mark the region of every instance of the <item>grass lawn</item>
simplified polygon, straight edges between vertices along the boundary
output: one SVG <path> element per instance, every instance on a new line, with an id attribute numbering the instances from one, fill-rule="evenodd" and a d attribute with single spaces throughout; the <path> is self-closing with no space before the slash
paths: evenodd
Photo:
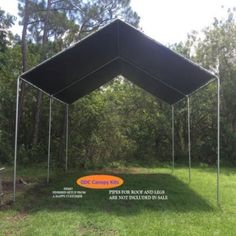
<path id="1" fill-rule="evenodd" d="M 23 169 L 19 167 L 18 176 L 35 184 L 27 185 L 19 184 L 18 188 L 17 201 L 14 206 L 5 206 L 0 209 L 0 235 L 27 235 L 32 236 L 43 235 L 134 235 L 204 235 L 236 235 L 236 170 L 232 168 L 222 168 L 221 175 L 221 208 L 216 207 L 216 174 L 214 168 L 192 168 L 192 181 L 188 185 L 188 169 L 181 167 L 175 168 L 174 175 L 169 168 L 131 168 L 84 172 L 77 170 L 70 171 L 66 173 L 60 172 L 53 174 L 51 184 L 45 184 L 46 168 L 38 167 Z M 112 173 L 124 179 L 125 183 L 119 189 L 129 190 L 164 189 L 168 196 L 168 200 L 109 200 L 109 190 L 91 190 L 76 186 L 75 181 L 78 177 L 88 174 L 99 173 Z M 57 191 L 73 185 L 74 190 L 82 190 L 87 192 L 82 199 L 52 199 L 52 191 Z M 11 181 L 12 168 L 5 171 L 5 181 Z"/>

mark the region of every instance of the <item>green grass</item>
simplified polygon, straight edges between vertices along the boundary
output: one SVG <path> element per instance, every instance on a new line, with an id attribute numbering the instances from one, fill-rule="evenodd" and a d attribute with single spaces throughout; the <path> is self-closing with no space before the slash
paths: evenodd
<path id="1" fill-rule="evenodd" d="M 24 179 L 35 183 L 34 185 L 19 190 L 17 197 L 17 203 L 13 206 L 0 209 L 0 235 L 43 235 L 155 235 L 229 235 L 236 235 L 236 171 L 232 168 L 222 168 L 221 177 L 221 208 L 216 207 L 216 174 L 214 168 L 192 168 L 192 182 L 188 184 L 188 168 L 177 167 L 172 175 L 171 170 L 167 168 L 132 168 L 108 170 L 103 170 L 102 173 L 111 173 L 111 171 L 125 180 L 125 184 L 118 189 L 164 189 L 168 196 L 168 201 L 113 201 L 109 200 L 108 190 L 89 190 L 75 185 L 75 180 L 82 175 L 93 173 L 97 173 L 100 171 L 83 172 L 80 170 L 71 171 L 66 174 L 62 172 L 54 173 L 52 180 L 50 184 L 45 184 L 46 169 L 41 167 L 35 168 L 19 169 L 19 175 Z M 81 190 L 86 190 L 86 195 L 81 199 L 52 199 L 50 191 L 59 190 L 66 186 L 74 186 L 74 189 Z M 13 170 L 8 168 L 5 173 L 5 179 L 9 180 Z"/>

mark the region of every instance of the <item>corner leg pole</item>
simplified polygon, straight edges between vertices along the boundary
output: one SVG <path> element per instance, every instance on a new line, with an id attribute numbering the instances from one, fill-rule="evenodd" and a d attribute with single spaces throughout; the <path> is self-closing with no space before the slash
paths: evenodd
<path id="1" fill-rule="evenodd" d="M 15 203 L 16 197 L 16 173 L 17 157 L 17 149 L 18 133 L 18 124 L 19 108 L 19 100 L 20 84 L 20 77 L 18 77 L 17 82 L 16 100 L 16 109 L 15 126 L 15 136 L 14 153 L 14 169 L 13 186 L 13 200 Z"/>
<path id="2" fill-rule="evenodd" d="M 187 95 L 187 102 L 188 118 L 188 148 L 189 164 L 189 183 L 191 180 L 191 134 L 190 119 L 190 105 L 189 98 Z"/>
<path id="3" fill-rule="evenodd" d="M 47 178 L 47 183 L 49 183 L 50 173 L 50 166 L 51 150 L 51 123 L 52 117 L 51 119 L 52 113 L 52 99 L 50 96 L 49 105 L 49 124 L 48 128 L 49 126 L 48 135 L 48 163 Z"/>
<path id="4" fill-rule="evenodd" d="M 221 79 L 217 78 L 217 205 L 220 206 L 220 80 Z"/>
<path id="5" fill-rule="evenodd" d="M 172 172 L 174 171 L 175 163 L 175 147 L 174 132 L 174 105 L 172 105 Z"/>
<path id="6" fill-rule="evenodd" d="M 69 110 L 68 112 L 69 106 L 67 103 L 66 108 L 66 152 L 65 167 L 65 171 L 67 171 L 68 167 L 68 114 Z"/>

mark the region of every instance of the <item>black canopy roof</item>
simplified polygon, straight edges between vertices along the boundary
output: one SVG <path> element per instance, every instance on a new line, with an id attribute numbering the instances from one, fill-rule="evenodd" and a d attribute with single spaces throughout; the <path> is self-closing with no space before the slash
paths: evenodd
<path id="1" fill-rule="evenodd" d="M 54 97 L 64 102 L 69 104 L 86 95 L 112 79 L 118 75 L 122 75 L 126 78 L 167 103 L 173 104 L 185 97 L 215 78 L 213 74 L 157 42 L 148 37 L 138 30 L 120 20 L 116 20 L 72 46 L 21 75 L 21 78 L 30 83 Z"/>

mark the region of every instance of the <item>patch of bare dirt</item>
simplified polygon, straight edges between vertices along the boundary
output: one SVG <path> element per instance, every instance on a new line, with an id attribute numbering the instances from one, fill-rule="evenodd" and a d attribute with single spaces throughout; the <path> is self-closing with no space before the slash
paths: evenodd
<path id="1" fill-rule="evenodd" d="M 3 192 L 6 193 L 13 192 L 13 182 L 11 181 L 4 181 L 2 182 L 3 188 Z M 19 191 L 21 191 L 25 189 L 25 185 L 22 183 L 18 181 L 17 180 L 16 187 Z"/>
<path id="2" fill-rule="evenodd" d="M 11 209 L 13 202 L 13 200 L 7 199 L 8 200 L 4 199 L 7 197 L 4 197 L 3 203 L 4 204 L 0 205 L 0 210 L 7 210 Z"/>
<path id="3" fill-rule="evenodd" d="M 5 210 L 10 209 L 13 202 L 12 200 L 13 188 L 13 182 L 11 181 L 3 181 L 2 184 L 3 194 L 4 192 L 3 199 L 3 203 L 0 207 L 1 210 Z M 29 187 L 33 186 L 33 183 L 26 182 L 26 181 L 21 178 L 19 179 L 17 179 L 16 186 L 17 192 L 24 192 L 29 189 Z"/>
<path id="4" fill-rule="evenodd" d="M 104 168 L 98 171 L 98 172 L 102 173 L 106 172 L 116 174 L 128 174 L 145 173 L 145 172 L 142 168 L 138 167 L 134 167 L 130 168 Z"/>
<path id="5" fill-rule="evenodd" d="M 114 236 L 118 235 L 118 232 L 116 230 L 110 229 L 100 229 L 95 226 L 94 227 L 92 226 L 79 225 L 77 229 L 77 232 L 79 232 L 81 236 L 82 235 L 87 235 L 94 234 L 100 236 Z"/>
<path id="6" fill-rule="evenodd" d="M 19 213 L 13 216 L 6 217 L 6 220 L 10 222 L 14 222 L 12 223 L 17 222 L 24 220 L 27 216 L 28 215 L 24 212 L 20 212 L 22 213 Z"/>
<path id="7" fill-rule="evenodd" d="M 36 183 L 29 182 L 27 179 L 27 181 L 22 178 L 18 178 L 20 179 L 17 179 L 16 183 L 16 187 L 17 191 L 22 191 L 26 190 L 29 186 L 32 186 Z M 3 188 L 3 192 L 6 193 L 13 192 L 13 182 L 11 181 L 3 181 L 2 184 Z"/>
<path id="8" fill-rule="evenodd" d="M 6 217 L 6 218 L 3 219 L 7 221 L 8 221 L 8 222 L 13 224 L 18 223 L 26 219 L 27 215 L 26 213 L 22 212 L 20 212 L 15 215 Z M 3 232 L 3 235 L 5 236 L 22 235 L 21 232 L 21 231 L 19 228 L 17 231 L 12 229 L 8 229 L 7 231 Z"/>

